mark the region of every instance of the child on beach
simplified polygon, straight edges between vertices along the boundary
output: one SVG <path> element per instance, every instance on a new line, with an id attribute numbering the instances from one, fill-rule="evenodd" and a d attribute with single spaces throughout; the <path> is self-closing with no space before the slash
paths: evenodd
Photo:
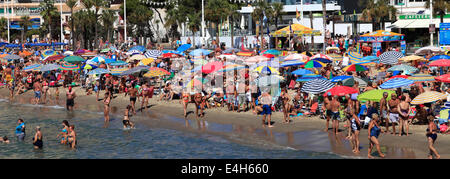
<path id="1" fill-rule="evenodd" d="M 132 106 L 130 105 L 128 105 L 125 111 L 123 122 L 124 128 L 125 130 L 127 127 L 134 128 L 134 123 L 131 122 L 129 118 L 129 113 L 132 108 Z"/>

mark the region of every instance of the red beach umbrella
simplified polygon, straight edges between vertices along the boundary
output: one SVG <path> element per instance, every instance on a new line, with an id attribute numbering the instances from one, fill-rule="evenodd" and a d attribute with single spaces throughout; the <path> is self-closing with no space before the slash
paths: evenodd
<path id="1" fill-rule="evenodd" d="M 450 74 L 446 74 L 442 75 L 434 78 L 438 81 L 445 82 L 446 83 L 450 83 Z"/>
<path id="2" fill-rule="evenodd" d="M 395 76 L 394 76 L 386 80 L 386 81 L 396 78 L 402 78 L 407 79 L 411 76 L 405 75 L 397 75 Z"/>
<path id="3" fill-rule="evenodd" d="M 442 59 L 440 60 L 436 60 L 429 63 L 429 66 L 444 67 L 449 67 L 450 65 L 450 60 L 446 59 Z"/>
<path id="4" fill-rule="evenodd" d="M 332 88 L 327 91 L 324 95 L 325 96 L 327 96 L 328 93 L 331 93 L 332 96 L 336 96 L 335 95 L 339 96 L 343 96 L 349 94 L 354 94 L 359 92 L 355 89 L 350 87 L 344 86 L 336 86 Z"/>

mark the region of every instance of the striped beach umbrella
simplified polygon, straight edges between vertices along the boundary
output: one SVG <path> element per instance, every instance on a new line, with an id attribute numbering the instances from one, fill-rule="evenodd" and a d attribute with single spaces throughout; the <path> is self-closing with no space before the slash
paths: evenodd
<path id="1" fill-rule="evenodd" d="M 390 100 L 391 96 L 391 94 L 395 93 L 395 91 L 391 90 L 375 89 L 374 90 L 370 90 L 358 95 L 357 98 L 358 101 L 369 101 L 380 102 L 380 101 L 383 97 L 384 92 L 388 93 L 387 100 Z"/>
<path id="2" fill-rule="evenodd" d="M 145 75 L 144 73 L 144 77 L 148 77 L 149 78 L 162 76 L 166 75 L 170 75 L 171 73 L 164 69 L 155 67 L 151 67 L 153 68 L 150 68 L 148 72 Z"/>
<path id="3" fill-rule="evenodd" d="M 61 70 L 74 71 L 79 70 L 79 68 L 77 64 L 64 63 L 58 68 Z"/>
<path id="4" fill-rule="evenodd" d="M 285 67 L 296 66 L 304 65 L 305 63 L 301 61 L 297 60 L 288 60 L 290 61 L 286 61 L 281 64 L 281 67 Z"/>
<path id="5" fill-rule="evenodd" d="M 390 89 L 403 87 L 408 86 L 414 83 L 414 81 L 412 80 L 401 78 L 396 78 L 389 80 L 385 82 L 381 85 L 380 84 L 380 88 L 385 89 Z"/>
<path id="6" fill-rule="evenodd" d="M 332 58 L 327 55 L 321 54 L 317 54 L 313 56 L 309 59 L 319 61 L 323 63 L 331 63 Z"/>
<path id="7" fill-rule="evenodd" d="M 293 70 L 292 74 L 297 75 L 303 75 L 314 74 L 314 72 L 304 69 L 298 69 L 294 71 Z"/>
<path id="8" fill-rule="evenodd" d="M 432 57 L 428 60 L 431 61 L 439 60 L 446 59 L 450 59 L 450 56 L 446 55 L 437 55 Z"/>
<path id="9" fill-rule="evenodd" d="M 257 67 L 254 71 L 255 72 L 257 72 L 261 74 L 268 74 L 266 75 L 274 74 L 279 75 L 280 73 L 275 68 L 268 66 L 259 66 L 261 67 Z"/>
<path id="10" fill-rule="evenodd" d="M 448 96 L 446 94 L 437 92 L 435 91 L 427 91 L 421 94 L 420 94 L 414 98 L 411 102 L 411 104 L 420 104 L 429 103 L 440 100 L 444 99 Z"/>
<path id="11" fill-rule="evenodd" d="M 296 82 L 306 82 L 311 81 L 317 79 L 321 79 L 326 80 L 326 78 L 322 77 L 324 76 L 313 74 L 307 74 L 305 75 L 304 75 L 300 77 L 299 76 L 296 80 Z"/>
<path id="12" fill-rule="evenodd" d="M 119 66 L 128 65 L 128 63 L 124 61 L 115 61 L 110 64 L 112 66 Z"/>
<path id="13" fill-rule="evenodd" d="M 347 53 L 351 63 L 354 64 L 362 62 L 363 55 L 356 52 L 350 51 L 352 52 L 349 52 Z"/>
<path id="14" fill-rule="evenodd" d="M 395 71 L 399 71 L 410 72 L 414 73 L 414 72 L 418 71 L 418 69 L 414 67 L 409 65 L 401 64 L 402 65 L 397 65 L 393 66 L 386 71 L 388 71 L 392 72 Z"/>
<path id="15" fill-rule="evenodd" d="M 307 82 L 302 86 L 301 91 L 304 92 L 312 94 L 318 94 L 326 91 L 334 87 L 334 84 L 328 80 L 320 79 L 315 79 L 308 82 Z"/>
<path id="16" fill-rule="evenodd" d="M 125 68 L 115 68 L 117 69 L 112 69 L 110 70 L 110 74 L 116 76 L 123 75 L 121 74 L 129 69 Z"/>
<path id="17" fill-rule="evenodd" d="M 435 81 L 435 77 L 429 74 L 414 74 L 407 79 L 412 80 L 417 83 L 418 82 L 430 82 Z"/>
<path id="18" fill-rule="evenodd" d="M 435 76 L 435 80 L 447 83 L 450 83 L 450 74 L 446 74 L 436 77 Z"/>
<path id="19" fill-rule="evenodd" d="M 332 96 L 343 96 L 348 94 L 352 94 L 359 93 L 359 91 L 353 88 L 346 86 L 334 86 L 334 87 L 326 91 L 327 92 L 323 95 L 325 96 L 329 93 L 331 93 Z"/>
<path id="20" fill-rule="evenodd" d="M 244 52 L 240 51 L 242 52 L 238 52 L 236 55 L 240 56 L 249 57 L 253 56 L 253 52 Z"/>
<path id="21" fill-rule="evenodd" d="M 333 78 L 329 81 L 333 82 L 337 82 L 342 81 L 353 77 L 351 76 L 337 76 Z"/>
<path id="22" fill-rule="evenodd" d="M 362 65 L 357 64 L 353 64 L 351 65 L 350 65 L 342 69 L 343 71 L 348 72 L 354 72 L 367 71 L 368 69 L 368 68 Z"/>
<path id="23" fill-rule="evenodd" d="M 39 69 L 43 66 L 40 64 L 33 64 L 35 65 L 31 65 L 24 68 L 24 71 L 39 71 Z"/>
<path id="24" fill-rule="evenodd" d="M 91 75 L 107 74 L 111 72 L 110 71 L 106 69 L 101 68 L 97 68 L 93 70 L 92 70 L 86 74 Z"/>
<path id="25" fill-rule="evenodd" d="M 385 52 L 379 56 L 380 60 L 380 63 L 384 64 L 388 64 L 392 65 L 393 64 L 397 64 L 399 59 L 405 56 L 401 53 L 396 51 L 387 51 L 389 52 Z"/>
<path id="26" fill-rule="evenodd" d="M 76 56 L 68 56 L 64 58 L 64 61 L 68 63 L 75 63 L 73 64 L 77 63 L 80 63 L 84 61 L 85 61 L 82 57 Z"/>
<path id="27" fill-rule="evenodd" d="M 388 79 L 389 80 L 396 78 L 402 78 L 407 79 L 411 76 L 405 75 L 397 75 L 395 76 L 394 76 Z"/>
<path id="28" fill-rule="evenodd" d="M 329 54 L 328 56 L 332 58 L 333 61 L 342 61 L 343 60 L 343 56 L 338 54 Z"/>
<path id="29" fill-rule="evenodd" d="M 436 60 L 429 63 L 429 66 L 442 67 L 449 67 L 450 65 L 450 59 L 439 59 L 441 60 Z"/>
<path id="30" fill-rule="evenodd" d="M 313 60 L 309 60 L 304 66 L 304 68 L 319 68 L 327 66 L 323 63 L 318 61 Z"/>
<path id="31" fill-rule="evenodd" d="M 151 58 L 155 59 L 162 55 L 163 54 L 162 51 L 156 50 L 149 50 L 143 55 L 147 58 Z"/>

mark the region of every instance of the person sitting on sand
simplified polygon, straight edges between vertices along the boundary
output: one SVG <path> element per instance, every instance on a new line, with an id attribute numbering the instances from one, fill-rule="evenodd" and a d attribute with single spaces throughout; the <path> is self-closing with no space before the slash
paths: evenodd
<path id="1" fill-rule="evenodd" d="M 429 117 L 428 115 L 428 127 L 426 130 L 426 135 L 428 142 L 429 153 L 428 157 L 429 159 L 433 159 L 433 154 L 437 160 L 438 158 L 439 160 L 440 156 L 437 151 L 434 147 L 434 143 L 436 142 L 437 136 L 437 132 L 438 132 L 436 124 L 434 122 L 434 117 L 430 115 Z"/>
<path id="2" fill-rule="evenodd" d="M 372 113 L 372 119 L 369 124 L 368 131 L 368 138 L 370 142 L 370 146 L 368 149 L 368 158 L 375 158 L 371 155 L 373 147 L 375 146 L 377 150 L 380 157 L 384 158 L 386 156 L 381 152 L 380 145 L 378 139 L 379 135 L 381 131 L 380 123 L 378 114 L 374 113 L 373 115 Z"/>
<path id="3" fill-rule="evenodd" d="M 134 126 L 134 123 L 131 122 L 129 118 L 129 112 L 132 108 L 131 105 L 128 105 L 125 111 L 123 122 L 124 128 L 125 130 L 127 127 L 134 128 L 135 124 Z"/>
<path id="4" fill-rule="evenodd" d="M 2 136 L 4 137 L 0 138 L 0 142 L 7 144 L 11 143 L 10 142 L 10 141 L 7 136 Z"/>

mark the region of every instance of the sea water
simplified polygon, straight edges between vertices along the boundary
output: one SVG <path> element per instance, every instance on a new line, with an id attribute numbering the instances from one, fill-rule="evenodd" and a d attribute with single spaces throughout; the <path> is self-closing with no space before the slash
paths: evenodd
<path id="1" fill-rule="evenodd" d="M 149 127 L 136 122 L 136 129 L 123 129 L 121 117 L 113 117 L 107 126 L 105 126 L 102 113 L 76 110 L 75 112 L 68 112 L 61 106 L 28 105 L 11 103 L 6 100 L 0 100 L 0 137 L 7 136 L 12 143 L 8 144 L 0 143 L 0 159 L 59 159 L 63 158 L 96 159 L 100 158 L 163 159 L 189 159 L 193 158 L 198 159 L 266 159 L 273 158 L 277 159 L 308 158 L 341 158 L 340 156 L 326 152 L 314 152 L 279 146 L 274 148 L 270 143 L 263 142 L 248 144 L 243 144 L 236 139 L 230 140 L 230 137 L 208 133 L 191 132 L 183 130 L 177 130 L 160 127 Z M 62 120 L 68 120 L 70 124 L 74 124 L 78 142 L 76 149 L 72 149 L 65 145 L 60 144 L 61 137 L 57 137 L 63 127 Z M 26 126 L 26 134 L 25 141 L 21 142 L 17 141 L 14 134 L 18 118 L 24 119 Z M 40 126 L 43 134 L 44 149 L 33 149 L 32 140 L 36 126 Z M 226 128 L 209 122 L 206 126 L 224 132 L 231 132 Z"/>

